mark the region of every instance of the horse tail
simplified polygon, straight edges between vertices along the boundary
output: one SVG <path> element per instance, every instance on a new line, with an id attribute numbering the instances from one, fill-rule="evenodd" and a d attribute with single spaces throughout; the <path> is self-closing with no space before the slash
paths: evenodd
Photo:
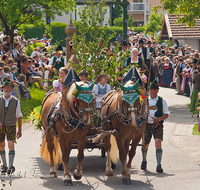
<path id="1" fill-rule="evenodd" d="M 54 142 L 53 142 L 55 149 L 53 151 L 53 161 L 55 164 L 59 164 L 62 163 L 62 154 L 61 150 L 60 145 L 56 137 L 54 135 Z M 43 139 L 42 144 L 40 148 L 40 154 L 42 158 L 43 158 L 45 162 L 50 163 L 50 154 L 48 150 L 46 138 L 46 135 Z"/>
<path id="2" fill-rule="evenodd" d="M 110 158 L 113 164 L 116 164 L 118 159 L 119 159 L 119 152 L 117 144 L 116 139 L 112 134 L 110 138 L 111 147 L 110 154 Z"/>

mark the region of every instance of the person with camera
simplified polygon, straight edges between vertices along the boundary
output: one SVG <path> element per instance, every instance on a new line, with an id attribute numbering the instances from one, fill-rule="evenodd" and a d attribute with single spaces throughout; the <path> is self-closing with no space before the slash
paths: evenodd
<path id="1" fill-rule="evenodd" d="M 143 138 L 143 142 L 144 146 L 142 148 L 142 152 L 143 160 L 141 166 L 141 170 L 146 170 L 147 166 L 147 153 L 148 149 L 152 136 L 152 134 L 155 140 L 156 155 L 157 163 L 156 172 L 160 173 L 164 172 L 161 166 L 161 162 L 163 150 L 162 149 L 161 143 L 163 139 L 163 126 L 164 120 L 166 120 L 170 114 L 166 100 L 158 95 L 159 88 L 158 84 L 156 80 L 155 80 L 149 84 L 149 96 L 147 101 L 148 103 L 148 120 L 146 126 L 146 127 Z"/>

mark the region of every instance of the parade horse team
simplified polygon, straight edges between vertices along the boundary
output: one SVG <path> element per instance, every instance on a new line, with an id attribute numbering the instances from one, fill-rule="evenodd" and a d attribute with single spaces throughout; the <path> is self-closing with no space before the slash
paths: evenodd
<path id="1" fill-rule="evenodd" d="M 74 179 L 79 180 L 82 176 L 82 164 L 84 157 L 84 150 L 88 133 L 93 125 L 93 116 L 101 118 L 101 126 L 97 129 L 100 131 L 116 131 L 115 135 L 108 135 L 104 137 L 104 146 L 107 153 L 106 170 L 106 176 L 113 176 L 112 163 L 116 164 L 118 157 L 118 151 L 122 167 L 121 173 L 123 184 L 131 184 L 131 166 L 132 160 L 135 155 L 137 146 L 143 136 L 143 145 L 142 150 L 143 160 L 141 166 L 142 171 L 147 169 L 147 150 L 153 134 L 156 144 L 156 156 L 157 162 L 156 171 L 162 174 L 163 170 L 161 166 L 162 151 L 161 142 L 163 139 L 163 121 L 168 118 L 169 113 L 166 101 L 157 95 L 159 88 L 158 84 L 154 79 L 148 87 L 149 91 L 149 96 L 147 93 L 147 87 L 142 79 L 139 72 L 133 65 L 129 71 L 124 77 L 117 90 L 111 90 L 110 84 L 107 84 L 108 75 L 102 74 L 97 77 L 98 83 L 94 85 L 95 81 L 91 84 L 87 81 L 87 72 L 83 71 L 79 73 L 80 79 L 71 67 L 68 72 L 63 66 L 59 70 L 59 76 L 61 80 L 54 82 L 54 91 L 47 94 L 42 104 L 41 111 L 41 118 L 43 130 L 43 138 L 40 150 L 41 157 L 47 162 L 49 162 L 50 170 L 50 175 L 56 177 L 57 173 L 54 166 L 63 162 L 64 168 L 64 185 L 71 186 L 72 182 L 69 163 L 69 157 L 73 141 L 78 142 L 78 154 L 77 156 L 78 164 L 74 172 Z M 2 172 L 13 173 L 15 170 L 13 163 L 15 153 L 14 148 L 14 144 L 15 138 L 21 138 L 21 114 L 19 102 L 15 97 L 11 95 L 14 85 L 8 78 L 2 85 L 4 95 L 0 97 L 0 106 L 5 109 L 1 109 L 0 126 L 1 130 L 0 137 L 0 153 L 3 164 L 3 168 Z M 9 167 L 7 167 L 5 156 L 5 133 L 7 137 L 9 152 Z M 18 130 L 16 136 L 16 121 L 18 121 Z M 96 108 L 94 109 L 93 103 L 96 102 Z"/>

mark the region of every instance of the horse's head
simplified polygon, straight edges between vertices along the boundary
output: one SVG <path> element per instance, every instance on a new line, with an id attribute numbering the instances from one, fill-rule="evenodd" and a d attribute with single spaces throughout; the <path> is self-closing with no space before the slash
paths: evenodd
<path id="1" fill-rule="evenodd" d="M 141 119 L 141 115 L 144 114 L 145 110 L 146 100 L 144 100 L 144 96 L 142 96 L 141 92 L 141 88 L 139 91 L 139 80 L 135 83 L 132 81 L 128 81 L 123 87 L 123 85 L 119 83 L 121 90 L 120 88 L 118 99 L 118 109 L 127 117 L 126 119 L 128 120 L 127 123 L 133 126 L 136 126 L 141 125 L 141 121 L 138 121 Z"/>
<path id="2" fill-rule="evenodd" d="M 92 121 L 92 117 L 93 107 L 92 103 L 94 99 L 94 95 L 92 94 L 92 90 L 94 85 L 94 81 L 90 86 L 81 81 L 82 82 L 79 82 L 73 83 L 69 89 L 67 97 L 68 101 L 71 102 L 71 106 L 72 105 L 76 108 L 77 108 L 79 116 L 81 117 L 82 122 L 86 125 L 90 125 Z"/>
<path id="3" fill-rule="evenodd" d="M 55 66 L 48 65 L 44 67 L 44 79 L 47 80 L 51 80 L 55 77 L 53 76 L 58 76 L 59 75 L 58 72 L 54 67 Z"/>

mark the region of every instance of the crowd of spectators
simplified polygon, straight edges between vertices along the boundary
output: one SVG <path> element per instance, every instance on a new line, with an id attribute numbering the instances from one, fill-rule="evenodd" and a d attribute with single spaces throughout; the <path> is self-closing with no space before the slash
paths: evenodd
<path id="1" fill-rule="evenodd" d="M 186 44 L 182 47 L 177 40 L 173 41 L 171 46 L 167 46 L 166 43 L 159 44 L 153 36 L 148 36 L 143 33 L 136 33 L 133 28 L 132 30 L 128 29 L 128 40 L 125 42 L 122 41 L 122 37 L 119 33 L 115 41 L 122 46 L 121 51 L 128 50 L 130 53 L 130 57 L 127 57 L 125 65 L 126 66 L 130 65 L 136 62 L 141 68 L 143 70 L 151 71 L 149 75 L 149 81 L 156 79 L 161 86 L 169 88 L 169 87 L 178 89 L 176 95 L 183 95 L 191 97 L 191 111 L 195 110 L 195 103 L 198 98 L 198 92 L 200 92 L 200 68 L 199 51 L 194 49 Z M 47 50 L 47 47 L 51 46 L 51 40 L 44 35 L 42 39 L 29 39 L 26 41 L 24 36 L 18 36 L 17 32 L 16 30 L 13 45 L 11 43 L 11 38 L 6 35 L 0 35 L 0 88 L 5 78 L 10 78 L 19 88 L 21 96 L 26 96 L 28 91 L 27 84 L 31 87 L 33 83 L 37 82 L 42 90 L 43 88 L 43 84 L 42 80 L 44 71 L 43 67 L 47 65 L 52 65 L 54 54 L 50 54 Z M 30 56 L 25 55 L 25 48 L 29 45 L 37 42 L 41 42 L 43 48 L 35 47 Z M 112 41 L 107 51 L 112 57 L 115 48 L 114 43 Z M 66 59 L 63 59 L 63 67 L 66 63 Z"/>

